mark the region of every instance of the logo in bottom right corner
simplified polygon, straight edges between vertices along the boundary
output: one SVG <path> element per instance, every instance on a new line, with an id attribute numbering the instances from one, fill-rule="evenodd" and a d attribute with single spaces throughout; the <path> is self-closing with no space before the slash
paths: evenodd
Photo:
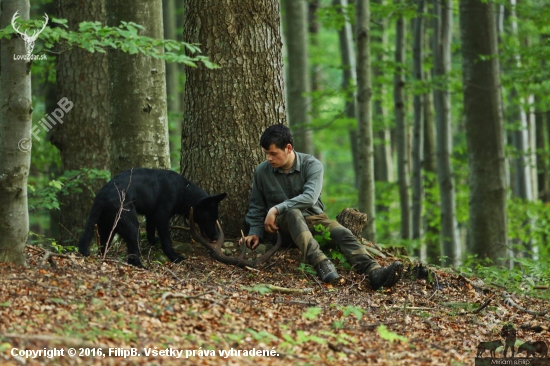
<path id="1" fill-rule="evenodd" d="M 476 360 L 475 365 L 497 365 L 502 364 L 525 365 L 550 365 L 550 358 L 548 358 L 548 346 L 546 342 L 540 340 L 534 341 L 527 341 L 522 344 L 515 351 L 515 345 L 517 334 L 513 325 L 507 324 L 502 327 L 500 334 L 504 340 L 504 344 L 500 339 L 490 341 L 480 342 L 477 347 Z M 497 358 L 497 349 L 503 347 L 502 358 Z M 525 356 L 521 355 L 525 352 Z"/>

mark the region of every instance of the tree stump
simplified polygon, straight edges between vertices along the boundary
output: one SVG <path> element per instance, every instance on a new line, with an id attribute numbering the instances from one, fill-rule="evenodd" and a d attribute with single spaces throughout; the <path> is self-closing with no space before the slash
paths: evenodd
<path id="1" fill-rule="evenodd" d="M 337 222 L 343 226 L 347 228 L 357 237 L 361 237 L 361 233 L 368 220 L 367 214 L 363 213 L 356 209 L 352 208 L 345 208 L 336 218 Z"/>

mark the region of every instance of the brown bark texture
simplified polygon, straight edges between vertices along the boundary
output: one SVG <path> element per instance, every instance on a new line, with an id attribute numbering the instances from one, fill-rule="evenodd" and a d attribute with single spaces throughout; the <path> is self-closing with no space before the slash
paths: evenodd
<path id="1" fill-rule="evenodd" d="M 73 103 L 73 107 L 61 117 L 62 123 L 57 123 L 51 131 L 50 140 L 59 150 L 61 155 L 62 170 L 77 170 L 83 168 L 106 170 L 110 168 L 109 88 L 107 55 L 103 53 L 91 53 L 82 49 L 75 48 L 59 53 L 56 66 L 57 78 L 57 101 L 65 98 Z M 89 214 L 95 193 L 106 182 L 102 180 L 88 181 L 84 176 L 77 179 L 83 182 L 79 187 L 82 192 L 73 192 L 69 195 L 59 195 L 60 209 L 60 231 L 62 243 L 69 244 L 77 240 Z M 67 19 L 70 30 L 77 31 L 80 21 L 106 21 L 105 1 L 85 0 L 77 2 L 73 0 L 57 0 L 58 18 Z"/>
<path id="2" fill-rule="evenodd" d="M 32 100 L 31 91 L 30 62 L 23 60 L 14 60 L 14 55 L 26 55 L 25 42 L 18 36 L 14 35 L 10 38 L 3 38 L 0 42 L 0 177 L 0 252 L 0 262 L 11 262 L 21 265 L 26 265 L 24 250 L 29 230 L 29 222 L 27 196 L 27 183 L 30 165 L 31 149 Z M 25 0 L 1 1 L 0 29 L 9 26 L 13 15 L 17 10 L 21 19 L 29 20 L 29 1 Z"/>
<path id="3" fill-rule="evenodd" d="M 197 68 L 186 67 L 184 118 L 182 133 L 181 171 L 184 176 L 197 184 L 210 194 L 227 192 L 228 196 L 220 205 L 220 217 L 226 236 L 238 237 L 243 226 L 252 183 L 253 169 L 265 158 L 259 143 L 260 135 L 268 126 L 279 123 L 286 123 L 283 82 L 282 46 L 280 30 L 279 3 L 266 0 L 226 0 L 222 1 L 188 0 L 186 4 L 184 19 L 184 41 L 191 43 L 200 43 L 202 52 L 218 65 L 220 69 L 209 69 L 200 64 Z"/>
<path id="4" fill-rule="evenodd" d="M 502 259 L 509 255 L 507 248 L 506 182 L 505 175 L 504 135 L 501 111 L 500 83 L 494 4 L 485 3 L 480 0 L 463 0 L 459 2 L 463 66 L 464 112 L 469 165 L 470 209 L 470 252 L 481 258 L 490 258 L 496 263 L 504 264 Z M 485 59 L 479 58 L 486 55 Z"/>
<path id="5" fill-rule="evenodd" d="M 165 61 L 137 53 L 132 55 L 116 50 L 109 53 L 110 94 L 111 106 L 111 171 L 113 175 L 134 167 L 159 168 L 170 169 L 166 91 Z M 142 35 L 157 39 L 163 38 L 162 0 L 138 0 L 130 3 L 120 0 L 110 0 L 106 2 L 108 22 L 109 26 L 119 26 L 121 21 L 134 22 L 146 28 L 138 32 Z"/>

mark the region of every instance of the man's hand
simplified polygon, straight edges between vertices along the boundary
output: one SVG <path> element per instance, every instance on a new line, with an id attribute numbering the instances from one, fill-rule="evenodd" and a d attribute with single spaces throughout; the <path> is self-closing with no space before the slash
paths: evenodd
<path id="1" fill-rule="evenodd" d="M 267 232 L 271 234 L 276 233 L 279 228 L 276 224 L 276 219 L 278 214 L 278 210 L 276 207 L 272 207 L 268 212 L 264 223 L 264 227 Z"/>
<path id="2" fill-rule="evenodd" d="M 260 238 L 256 235 L 250 235 L 245 237 L 244 236 L 244 240 L 246 244 L 249 248 L 254 249 L 259 245 Z M 243 238 L 240 239 L 239 240 L 239 244 L 242 245 L 243 243 Z"/>

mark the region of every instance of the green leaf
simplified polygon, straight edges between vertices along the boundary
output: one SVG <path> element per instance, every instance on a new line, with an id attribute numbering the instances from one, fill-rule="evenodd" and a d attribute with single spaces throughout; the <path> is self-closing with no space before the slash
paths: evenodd
<path id="1" fill-rule="evenodd" d="M 309 307 L 302 313 L 302 317 L 307 318 L 305 319 L 312 320 L 318 318 L 318 316 L 322 313 L 322 309 L 317 307 Z"/>
<path id="2" fill-rule="evenodd" d="M 406 343 L 408 340 L 407 338 L 391 331 L 387 329 L 388 328 L 384 325 L 379 325 L 381 326 L 377 327 L 377 331 L 381 338 L 389 341 L 393 343 L 395 341 L 401 341 Z"/>

